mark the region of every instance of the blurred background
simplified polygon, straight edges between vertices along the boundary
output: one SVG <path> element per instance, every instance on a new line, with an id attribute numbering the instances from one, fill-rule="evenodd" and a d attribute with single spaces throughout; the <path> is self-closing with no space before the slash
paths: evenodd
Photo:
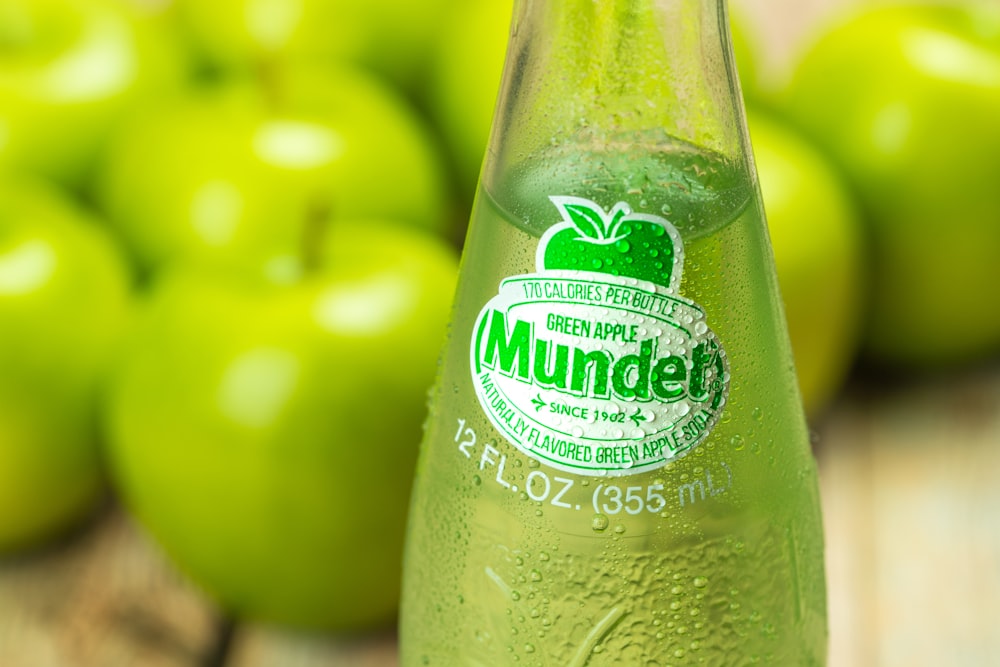
<path id="1" fill-rule="evenodd" d="M 406 505 L 429 387 L 446 327 L 462 242 L 499 80 L 513 0 L 0 0 L 0 665 L 7 667 L 283 667 L 396 665 L 394 622 Z M 995 293 L 1000 271 L 1000 9 L 996 0 L 937 2 L 852 0 L 729 0 L 734 47 L 801 387 L 819 461 L 827 541 L 831 667 L 995 664 L 1000 648 L 1000 311 Z"/>

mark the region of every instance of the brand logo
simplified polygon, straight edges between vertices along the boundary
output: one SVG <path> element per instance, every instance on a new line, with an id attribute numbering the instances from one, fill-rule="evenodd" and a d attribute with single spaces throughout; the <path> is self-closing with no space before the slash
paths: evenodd
<path id="1" fill-rule="evenodd" d="M 634 213 L 621 201 L 607 211 L 591 200 L 574 197 L 550 197 L 563 218 L 542 236 L 536 256 L 536 273 L 507 278 L 480 313 L 474 328 L 470 362 L 477 396 L 490 421 L 516 448 L 556 468 L 581 473 L 624 475 L 654 469 L 682 456 L 703 441 L 720 417 L 728 389 L 728 366 L 723 348 L 707 324 L 702 307 L 678 294 L 683 266 L 683 245 L 679 233 L 667 220 L 657 216 Z"/>

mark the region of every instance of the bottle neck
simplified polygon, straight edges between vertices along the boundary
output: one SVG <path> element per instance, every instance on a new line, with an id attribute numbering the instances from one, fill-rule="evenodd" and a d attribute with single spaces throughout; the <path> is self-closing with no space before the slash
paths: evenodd
<path id="1" fill-rule="evenodd" d="M 747 155 L 744 114 L 731 49 L 725 0 L 517 0 L 502 85 L 490 143 L 485 176 L 509 169 L 557 146 L 603 152 L 633 151 L 650 143 L 685 143 L 738 162 Z"/>

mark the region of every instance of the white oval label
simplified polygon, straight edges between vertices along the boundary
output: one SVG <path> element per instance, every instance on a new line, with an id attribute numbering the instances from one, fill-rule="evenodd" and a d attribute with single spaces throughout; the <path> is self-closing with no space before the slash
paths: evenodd
<path id="1" fill-rule="evenodd" d="M 655 215 L 635 214 L 621 201 L 607 211 L 592 201 L 575 197 L 551 197 L 563 220 L 547 230 L 539 243 L 535 273 L 503 279 L 498 292 L 482 309 L 474 327 L 470 361 L 476 394 L 491 423 L 517 448 L 554 468 L 585 474 L 625 475 L 655 469 L 684 455 L 704 440 L 721 415 L 730 382 L 724 349 L 707 324 L 702 307 L 678 294 L 683 264 L 683 246 L 679 233 L 668 221 Z"/>

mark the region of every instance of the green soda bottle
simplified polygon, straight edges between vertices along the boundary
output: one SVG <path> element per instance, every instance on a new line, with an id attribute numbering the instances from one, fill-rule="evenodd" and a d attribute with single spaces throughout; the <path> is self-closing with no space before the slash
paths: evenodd
<path id="1" fill-rule="evenodd" d="M 800 667 L 825 664 L 826 632 L 822 533 L 816 471 L 797 387 L 730 46 L 725 0 L 519 0 L 515 12 L 499 101 L 464 252 L 451 330 L 431 406 L 413 493 L 406 548 L 400 634 L 402 667 L 649 667 L 773 665 Z"/>

